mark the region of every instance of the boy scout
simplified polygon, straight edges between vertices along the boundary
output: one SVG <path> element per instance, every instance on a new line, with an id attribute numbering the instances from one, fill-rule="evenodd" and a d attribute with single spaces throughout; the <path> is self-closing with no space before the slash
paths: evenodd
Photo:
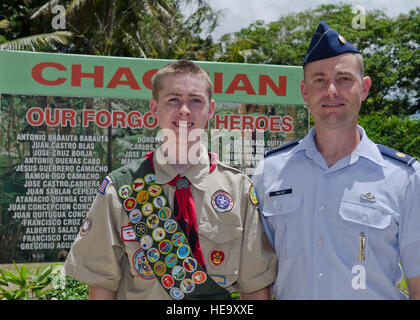
<path id="1" fill-rule="evenodd" d="M 66 274 L 90 285 L 89 299 L 230 299 L 230 291 L 240 289 L 242 299 L 269 299 L 268 287 L 275 281 L 276 257 L 262 230 L 250 180 L 240 172 L 217 161 L 217 154 L 207 152 L 200 140 L 200 134 L 215 110 L 215 103 L 212 99 L 212 85 L 207 73 L 194 63 L 186 61 L 179 61 L 163 67 L 155 76 L 153 83 L 153 97 L 150 101 L 150 111 L 158 119 L 164 135 L 164 142 L 153 152 L 138 161 L 117 170 L 106 177 L 73 245 L 65 264 Z"/>
<path id="2" fill-rule="evenodd" d="M 374 144 L 367 136 L 363 128 L 357 125 L 358 114 L 362 103 L 367 97 L 371 83 L 370 78 L 363 75 L 363 60 L 358 50 L 324 22 L 321 21 L 312 39 L 304 61 L 304 79 L 301 83 L 301 93 L 313 116 L 315 126 L 304 139 L 267 152 L 254 177 L 254 182 L 266 231 L 277 253 L 278 259 L 278 274 L 274 288 L 276 299 L 403 299 L 407 297 L 396 288 L 402 276 L 399 262 L 408 281 L 409 297 L 420 299 L 420 163 L 414 158 L 381 145 Z"/>

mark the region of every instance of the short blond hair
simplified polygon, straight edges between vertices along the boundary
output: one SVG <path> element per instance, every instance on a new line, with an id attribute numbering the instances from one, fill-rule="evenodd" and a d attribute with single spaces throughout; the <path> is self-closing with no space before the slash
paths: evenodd
<path id="1" fill-rule="evenodd" d="M 162 88 L 162 82 L 165 77 L 169 75 L 180 74 L 189 75 L 203 81 L 205 83 L 207 91 L 209 98 L 209 102 L 212 98 L 213 94 L 213 86 L 211 80 L 209 76 L 200 66 L 193 62 L 186 60 L 180 60 L 169 64 L 161 68 L 156 74 L 153 80 L 152 85 L 152 91 L 153 97 L 157 102 L 159 92 Z"/>

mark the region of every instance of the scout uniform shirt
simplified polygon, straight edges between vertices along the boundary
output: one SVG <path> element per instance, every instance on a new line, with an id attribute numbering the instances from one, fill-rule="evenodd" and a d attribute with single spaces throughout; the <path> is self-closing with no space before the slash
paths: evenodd
<path id="1" fill-rule="evenodd" d="M 276 270 L 276 260 L 275 255 L 261 227 L 259 214 L 253 195 L 252 183 L 249 178 L 237 170 L 229 167 L 218 161 L 214 170 L 209 174 L 209 155 L 202 145 L 199 163 L 188 170 L 184 175 L 191 182 L 191 192 L 195 202 L 199 237 L 207 272 L 219 285 L 231 291 L 238 290 L 248 293 L 262 289 L 274 282 Z M 72 247 L 65 263 L 66 275 L 92 286 L 103 288 L 116 292 L 116 299 L 171 299 L 151 270 L 147 271 L 140 267 L 144 254 L 134 233 L 127 214 L 123 208 L 116 189 L 111 180 L 103 192 L 98 194 Z M 166 184 L 179 173 L 165 161 L 161 149 L 157 148 L 153 159 L 157 184 L 162 185 L 171 209 L 174 204 L 175 187 Z M 215 199 L 220 194 L 230 201 L 225 206 L 219 207 Z"/>
<path id="2" fill-rule="evenodd" d="M 314 142 L 315 128 L 311 130 L 305 138 L 299 142 L 267 155 L 259 165 L 254 178 L 254 183 L 266 231 L 277 253 L 278 259 L 278 273 L 274 290 L 276 299 L 402 299 L 407 298 L 396 287 L 402 278 L 401 267 L 407 279 L 420 276 L 420 163 L 414 160 L 406 163 L 393 158 L 398 157 L 410 159 L 407 155 L 399 153 L 394 157 L 381 153 L 379 148 L 367 136 L 362 127 L 358 126 L 361 141 L 353 153 L 328 167 Z"/>

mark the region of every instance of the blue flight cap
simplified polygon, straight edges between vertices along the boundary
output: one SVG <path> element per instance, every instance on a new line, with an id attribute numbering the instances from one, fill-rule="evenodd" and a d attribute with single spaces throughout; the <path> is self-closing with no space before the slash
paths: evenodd
<path id="1" fill-rule="evenodd" d="M 329 26 L 325 21 L 321 21 L 318 26 L 316 31 L 312 38 L 303 63 L 303 67 L 307 63 L 340 55 L 349 52 L 360 53 L 352 44 L 345 40 L 343 36 Z"/>

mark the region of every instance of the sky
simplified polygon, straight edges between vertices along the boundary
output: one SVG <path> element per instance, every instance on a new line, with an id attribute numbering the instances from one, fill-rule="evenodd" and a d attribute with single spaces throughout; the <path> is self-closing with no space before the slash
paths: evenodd
<path id="1" fill-rule="evenodd" d="M 327 0 L 207 0 L 211 7 L 216 10 L 222 10 L 222 16 L 219 21 L 219 25 L 213 34 L 214 39 L 217 40 L 223 35 L 227 33 L 239 31 L 240 29 L 248 26 L 253 22 L 257 20 L 263 20 L 267 22 L 276 21 L 282 15 L 286 15 L 292 12 L 299 12 L 308 9 L 313 9 L 321 4 L 337 3 L 337 1 Z M 406 13 L 410 10 L 420 6 L 420 0 L 347 0 L 342 2 L 357 6 L 361 6 L 367 11 L 374 9 L 382 9 L 388 16 L 393 17 L 401 13 Z"/>

